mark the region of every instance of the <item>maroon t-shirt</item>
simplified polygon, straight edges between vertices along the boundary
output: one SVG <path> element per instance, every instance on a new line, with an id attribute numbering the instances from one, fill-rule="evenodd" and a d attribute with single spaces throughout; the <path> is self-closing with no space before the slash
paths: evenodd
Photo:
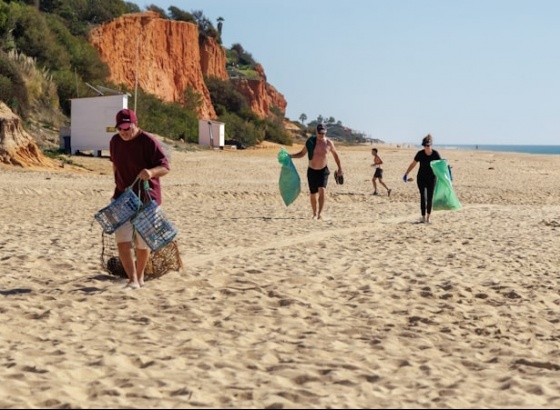
<path id="1" fill-rule="evenodd" d="M 113 197 L 115 199 L 123 193 L 127 187 L 131 186 L 139 174 L 144 169 L 150 169 L 160 165 L 170 170 L 169 162 L 164 153 L 161 143 L 152 135 L 144 131 L 140 131 L 139 135 L 128 141 L 123 140 L 117 133 L 112 137 L 110 143 L 110 158 L 115 168 L 114 176 L 116 185 Z M 150 193 L 151 198 L 161 205 L 162 200 L 160 178 L 149 179 Z M 143 181 L 139 180 L 133 188 L 134 193 L 138 193 Z M 141 191 L 141 198 L 144 202 L 148 199 L 143 189 Z"/>

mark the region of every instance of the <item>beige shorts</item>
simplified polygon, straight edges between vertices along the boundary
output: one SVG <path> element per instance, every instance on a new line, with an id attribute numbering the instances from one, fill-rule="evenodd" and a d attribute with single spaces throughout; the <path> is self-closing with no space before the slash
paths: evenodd
<path id="1" fill-rule="evenodd" d="M 131 222 L 129 220 L 115 231 L 115 239 L 116 243 L 133 242 L 133 235 L 135 240 L 135 247 L 138 249 L 148 249 L 148 246 L 139 233 L 135 231 L 133 226 Z"/>

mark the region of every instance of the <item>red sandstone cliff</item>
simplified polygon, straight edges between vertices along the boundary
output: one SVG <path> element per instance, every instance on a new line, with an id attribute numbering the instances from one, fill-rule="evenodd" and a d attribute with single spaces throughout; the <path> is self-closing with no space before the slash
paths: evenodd
<path id="1" fill-rule="evenodd" d="M 249 101 L 250 109 L 259 116 L 263 118 L 269 115 L 273 107 L 276 106 L 284 115 L 286 111 L 287 103 L 283 95 L 278 92 L 274 87 L 266 82 L 266 77 L 264 70 L 259 63 L 255 69 L 261 78 L 260 80 L 237 79 L 232 80 L 237 88 L 247 99 Z"/>
<path id="2" fill-rule="evenodd" d="M 212 38 L 207 38 L 200 46 L 200 51 L 201 67 L 203 75 L 209 77 L 216 77 L 222 80 L 228 80 L 228 76 L 226 68 L 226 57 L 225 50 Z"/>
<path id="3" fill-rule="evenodd" d="M 184 92 L 189 85 L 202 96 L 202 104 L 197 113 L 199 118 L 209 118 L 213 119 L 217 117 L 202 76 L 213 76 L 227 81 L 226 60 L 225 50 L 211 38 L 207 38 L 200 45 L 198 29 L 195 24 L 161 18 L 156 12 L 149 12 L 128 14 L 93 29 L 89 37 L 90 42 L 99 52 L 102 60 L 108 64 L 110 71 L 108 80 L 116 84 L 125 84 L 129 89 L 134 89 L 136 78 L 136 56 L 138 47 L 138 86 L 143 90 L 150 93 L 167 102 L 180 102 L 184 97 Z M 270 109 L 276 105 L 284 114 L 287 104 L 282 94 L 266 82 L 264 71 L 260 66 L 256 69 L 263 80 L 235 80 L 238 89 L 248 100 L 252 111 L 262 118 L 270 115 Z"/>
<path id="4" fill-rule="evenodd" d="M 165 101 L 172 102 L 181 101 L 188 86 L 200 93 L 203 101 L 198 113 L 199 117 L 208 118 L 215 118 L 216 114 L 211 103 L 209 92 L 204 83 L 201 62 L 201 55 L 198 39 L 198 29 L 195 24 L 163 19 L 155 12 L 128 14 L 93 29 L 90 33 L 90 42 L 99 52 L 102 60 L 106 62 L 111 70 L 109 80 L 117 84 L 124 84 L 133 90 L 136 79 L 136 55 L 138 47 L 138 86 L 145 91 L 150 93 Z M 225 52 L 221 51 L 221 55 L 225 67 Z"/>

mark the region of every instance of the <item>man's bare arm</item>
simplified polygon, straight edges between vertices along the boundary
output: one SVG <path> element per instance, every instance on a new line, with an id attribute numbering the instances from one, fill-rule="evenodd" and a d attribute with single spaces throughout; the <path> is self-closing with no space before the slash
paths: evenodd
<path id="1" fill-rule="evenodd" d="M 333 143 L 329 139 L 330 146 L 330 150 L 334 158 L 337 165 L 339 174 L 341 174 L 343 173 L 341 164 L 339 156 Z"/>
<path id="2" fill-rule="evenodd" d="M 295 154 L 290 154 L 290 158 L 300 158 L 306 155 L 307 153 L 307 148 L 308 147 L 304 146 L 301 151 Z"/>

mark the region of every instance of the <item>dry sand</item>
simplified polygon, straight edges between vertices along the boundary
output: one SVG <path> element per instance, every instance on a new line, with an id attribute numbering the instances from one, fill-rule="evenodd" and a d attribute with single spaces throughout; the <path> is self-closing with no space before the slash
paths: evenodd
<path id="1" fill-rule="evenodd" d="M 0 311 L 2 316 L 0 408 L 556 408 L 560 407 L 560 322 L 559 267 L 560 223 L 559 156 L 551 156 L 439 150 L 452 164 L 455 190 L 464 208 L 458 211 L 434 211 L 431 225 L 416 223 L 420 215 L 416 182 L 404 184 L 401 178 L 417 150 L 378 146 L 391 196 L 372 196 L 370 145 L 339 149 L 345 172 L 345 184 L 337 187 L 331 177 L 324 221 L 312 221 L 305 177 L 306 159 L 294 160 L 302 177 L 302 194 L 289 208 L 284 205 L 278 191 L 278 149 L 172 152 L 172 172 L 163 179 L 164 209 L 180 231 L 177 240 L 185 266 L 183 272 L 171 272 L 139 290 L 124 291 L 121 283 L 100 267 L 101 227 L 92 219 L 95 212 L 108 204 L 113 184 L 108 158 L 74 158 L 92 172 L 34 171 L 1 167 L 0 180 L 3 210 L 0 214 Z"/>

